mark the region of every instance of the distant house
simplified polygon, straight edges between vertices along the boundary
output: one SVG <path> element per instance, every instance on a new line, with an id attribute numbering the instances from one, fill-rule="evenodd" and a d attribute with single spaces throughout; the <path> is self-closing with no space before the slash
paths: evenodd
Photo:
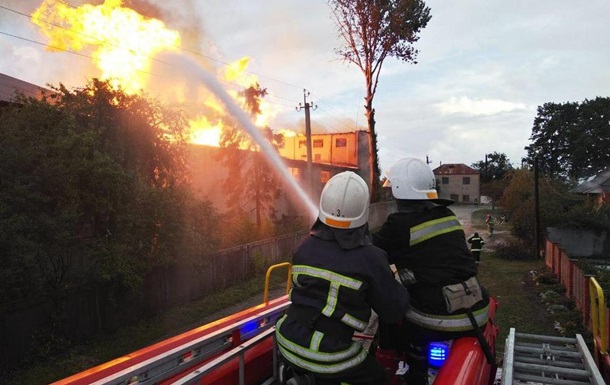
<path id="1" fill-rule="evenodd" d="M 466 204 L 475 202 L 475 198 L 480 203 L 480 175 L 478 171 L 464 164 L 443 164 L 433 170 L 436 179 L 437 189 L 439 193 L 439 198 L 447 199 L 451 199 L 458 203 L 462 203 Z"/>
<path id="2" fill-rule="evenodd" d="M 33 97 L 40 100 L 44 92 L 48 95 L 52 94 L 52 91 L 7 75 L 0 73 L 0 106 L 8 105 L 13 102 L 17 92 L 27 97 Z"/>
<path id="3" fill-rule="evenodd" d="M 578 193 L 586 195 L 588 201 L 590 200 L 598 207 L 604 204 L 610 204 L 610 169 L 607 169 L 592 179 L 581 184 L 572 190 L 572 192 Z"/>

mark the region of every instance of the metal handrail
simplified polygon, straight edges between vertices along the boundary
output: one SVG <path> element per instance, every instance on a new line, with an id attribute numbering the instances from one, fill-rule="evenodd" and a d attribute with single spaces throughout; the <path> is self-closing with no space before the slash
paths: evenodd
<path id="1" fill-rule="evenodd" d="M 594 342 L 596 349 L 601 355 L 608 355 L 608 335 L 606 325 L 606 308 L 603 290 L 595 278 L 591 277 L 589 281 L 590 312 L 592 324 L 592 330 L 594 338 Z"/>
<path id="2" fill-rule="evenodd" d="M 245 353 L 251 348 L 257 345 L 257 343 L 268 338 L 274 338 L 275 334 L 275 327 L 273 327 L 268 329 L 264 332 L 222 355 L 212 360 L 191 373 L 171 383 L 171 385 L 183 385 L 197 383 L 207 374 L 213 370 L 230 361 L 236 357 L 239 357 L 239 385 L 245 385 Z"/>
<path id="3" fill-rule="evenodd" d="M 269 300 L 269 292 L 270 276 L 272 271 L 278 268 L 284 267 L 288 267 L 287 275 L 286 290 L 286 295 L 288 295 L 290 291 L 291 287 L 291 282 L 292 264 L 289 262 L 285 262 L 276 264 L 269 267 L 266 273 L 264 292 L 264 296 L 263 303 L 268 306 Z"/>

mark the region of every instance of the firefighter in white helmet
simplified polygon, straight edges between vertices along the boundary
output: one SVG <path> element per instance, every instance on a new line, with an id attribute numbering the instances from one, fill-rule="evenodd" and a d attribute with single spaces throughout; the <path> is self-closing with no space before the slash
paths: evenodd
<path id="1" fill-rule="evenodd" d="M 388 374 L 366 350 L 361 344 L 352 340 L 354 331 L 364 331 L 371 315 L 371 309 L 388 322 L 399 322 L 408 310 L 409 296 L 407 289 L 394 279 L 385 252 L 373 245 L 368 226 L 369 204 L 369 190 L 363 179 L 353 172 L 347 171 L 336 175 L 327 182 L 321 194 L 318 217 L 309 234 L 297 248 L 292 259 L 292 289 L 290 295 L 291 304 L 286 314 L 276 324 L 276 337 L 282 357 L 290 368 L 300 376 L 287 383 L 308 384 L 312 377 L 316 379 L 316 384 L 332 383 L 367 384 L 389 384 Z"/>
<path id="2" fill-rule="evenodd" d="M 387 174 L 386 186 L 390 186 L 397 205 L 398 212 L 390 214 L 380 230 L 373 234 L 373 243 L 388 252 L 389 263 L 396 266 L 400 280 L 408 289 L 411 295 L 411 305 L 404 322 L 401 326 L 380 325 L 379 336 L 380 353 L 394 348 L 404 353 L 409 368 L 404 380 L 410 385 L 428 384 L 427 346 L 429 342 L 450 340 L 465 335 L 478 335 L 481 327 L 487 323 L 489 299 L 485 290 L 480 287 L 476 278 L 477 266 L 468 248 L 464 231 L 456 216 L 448 207 L 453 201 L 439 198 L 436 188 L 436 180 L 433 172 L 426 162 L 414 158 L 405 158 L 393 165 Z M 492 353 L 486 351 L 489 360 Z"/>

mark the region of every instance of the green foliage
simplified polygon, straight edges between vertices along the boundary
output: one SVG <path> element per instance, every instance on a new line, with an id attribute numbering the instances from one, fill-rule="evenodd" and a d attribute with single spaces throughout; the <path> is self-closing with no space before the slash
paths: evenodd
<path id="1" fill-rule="evenodd" d="M 430 9 L 423 0 L 380 0 L 376 1 L 362 0 L 328 0 L 332 13 L 331 18 L 335 22 L 339 36 L 343 41 L 343 46 L 335 50 L 338 56 L 346 62 L 353 64 L 360 69 L 365 78 L 365 112 L 370 138 L 371 196 L 372 202 L 377 202 L 381 198 L 380 185 L 380 172 L 378 160 L 378 154 L 377 135 L 375 127 L 375 110 L 372 105 L 382 67 L 386 58 L 393 57 L 403 62 L 415 64 L 418 52 L 414 45 L 419 39 L 419 32 L 425 28 L 431 18 Z"/>
<path id="2" fill-rule="evenodd" d="M 61 85 L 56 90 L 58 97 L 51 101 L 20 98 L 17 104 L 2 109 L 0 124 L 0 211 L 0 302 L 36 295 L 83 282 L 111 282 L 123 287 L 137 288 L 150 268 L 181 262 L 196 263 L 198 256 L 214 249 L 219 243 L 215 212 L 209 203 L 196 202 L 190 194 L 188 170 L 186 166 L 186 119 L 180 111 L 139 95 L 128 95 L 104 82 L 94 80 L 84 88 L 71 92 Z"/>
<path id="3" fill-rule="evenodd" d="M 592 100 L 586 100 L 582 102 L 548 103 L 538 107 L 537 115 L 534 122 L 530 139 L 532 143 L 528 148 L 529 164 L 533 164 L 534 157 L 538 156 L 538 163 L 541 174 L 575 181 L 588 178 L 602 172 L 610 163 L 610 152 L 606 150 L 610 147 L 610 122 L 608 118 L 610 111 L 610 98 L 598 97 Z"/>
<path id="4" fill-rule="evenodd" d="M 514 169 L 506 154 L 495 152 L 492 154 L 486 155 L 485 159 L 472 164 L 471 167 L 479 172 L 481 181 L 483 184 L 492 182 L 493 181 L 500 181 L 504 179 L 506 175 Z"/>
<path id="5" fill-rule="evenodd" d="M 527 260 L 532 259 L 535 254 L 532 246 L 520 240 L 514 239 L 509 239 L 505 241 L 495 245 L 495 253 L 496 257 L 505 260 Z"/>
<path id="6" fill-rule="evenodd" d="M 540 230 L 550 226 L 555 227 L 566 227 L 599 230 L 610 230 L 610 222 L 608 218 L 608 210 L 604 208 L 598 209 L 586 204 L 583 197 L 569 192 L 569 185 L 559 180 L 552 180 L 548 178 L 539 178 L 539 189 Z M 512 234 L 527 243 L 534 243 L 535 229 L 535 215 L 534 178 L 531 171 L 524 169 L 513 171 L 510 181 L 499 202 L 506 213 L 512 226 Z"/>
<path id="7" fill-rule="evenodd" d="M 223 126 L 220 144 L 222 148 L 218 155 L 221 162 L 226 166 L 227 174 L 222 183 L 223 190 L 227 196 L 227 205 L 230 211 L 229 215 L 238 220 L 249 220 L 249 213 L 251 213 L 259 233 L 257 239 L 262 238 L 263 228 L 269 225 L 275 218 L 275 204 L 280 195 L 280 181 L 275 170 L 271 167 L 260 151 L 258 144 L 253 141 L 245 131 L 238 126 L 228 117 L 223 117 L 228 123 Z M 261 114 L 260 107 L 261 100 L 268 92 L 257 83 L 243 90 L 241 95 L 243 104 L 253 118 Z M 274 135 L 269 127 L 259 128 L 265 137 L 275 149 L 282 138 Z"/>

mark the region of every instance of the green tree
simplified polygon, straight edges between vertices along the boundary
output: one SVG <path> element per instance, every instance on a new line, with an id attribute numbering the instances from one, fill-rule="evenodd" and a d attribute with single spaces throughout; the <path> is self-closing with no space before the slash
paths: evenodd
<path id="1" fill-rule="evenodd" d="M 55 90 L 57 97 L 50 101 L 20 98 L 17 103 L 2 110 L 0 124 L 0 161 L 4 166 L 0 171 L 0 254 L 2 259 L 1 276 L 8 279 L 0 281 L 0 300 L 17 299 L 87 281 L 103 281 L 126 287 L 137 287 L 151 268 L 184 262 L 197 263 L 199 256 L 216 247 L 219 238 L 212 232 L 206 234 L 201 231 L 214 229 L 215 212 L 208 204 L 196 202 L 190 194 L 185 142 L 187 124 L 181 112 L 140 95 L 129 95 L 95 79 L 84 88 L 71 92 L 61 85 Z"/>
<path id="2" fill-rule="evenodd" d="M 418 52 L 412 45 L 419 40 L 418 34 L 427 24 L 431 17 L 430 10 L 422 0 L 328 0 L 332 11 L 332 16 L 344 45 L 335 51 L 346 62 L 356 65 L 364 75 L 366 84 L 365 103 L 365 111 L 370 137 L 369 144 L 371 196 L 373 201 L 378 200 L 380 187 L 380 174 L 377 151 L 377 133 L 375 125 L 375 110 L 373 106 L 373 100 L 376 92 L 383 63 L 389 57 L 394 57 L 404 62 L 416 64 L 416 59 Z"/>
<path id="3" fill-rule="evenodd" d="M 487 183 L 493 181 L 497 181 L 502 180 L 505 176 L 507 174 L 514 169 L 506 154 L 502 153 L 494 152 L 492 154 L 486 155 L 485 159 L 474 163 L 470 166 L 475 170 L 479 171 L 482 183 Z"/>
<path id="4" fill-rule="evenodd" d="M 586 100 L 581 103 L 570 102 L 564 103 L 546 103 L 538 108 L 530 139 L 531 143 L 528 147 L 528 162 L 532 167 L 537 156 L 539 170 L 542 175 L 547 175 L 551 177 L 558 177 L 575 182 L 595 175 L 607 168 L 610 164 L 610 152 L 606 150 L 610 147 L 610 98 L 598 97 L 593 100 Z"/>
<path id="5" fill-rule="evenodd" d="M 223 148 L 218 156 L 227 169 L 227 175 L 222 184 L 227 196 L 227 204 L 231 212 L 230 217 L 236 219 L 240 226 L 233 229 L 234 233 L 243 235 L 252 234 L 243 240 L 250 241 L 263 233 L 265 228 L 269 228 L 269 222 L 273 222 L 275 215 L 275 204 L 280 195 L 280 185 L 279 178 L 261 152 L 259 147 L 251 137 L 234 122 L 230 120 L 230 124 L 224 125 L 221 137 L 220 144 Z M 261 114 L 260 107 L 261 100 L 267 94 L 266 90 L 256 83 L 241 92 L 242 101 L 245 108 L 253 119 Z M 282 136 L 274 135 L 269 127 L 259 128 L 267 140 L 276 148 Z M 254 214 L 256 229 L 244 228 L 249 221 L 242 220 L 250 214 Z"/>

